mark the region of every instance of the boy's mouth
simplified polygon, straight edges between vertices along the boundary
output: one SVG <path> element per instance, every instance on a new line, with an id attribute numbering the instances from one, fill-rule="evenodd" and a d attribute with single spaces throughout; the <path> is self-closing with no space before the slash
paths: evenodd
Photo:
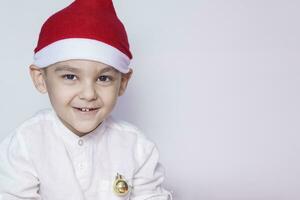
<path id="1" fill-rule="evenodd" d="M 88 112 L 100 109 L 98 108 L 83 108 L 73 107 L 76 109 L 83 112 Z"/>

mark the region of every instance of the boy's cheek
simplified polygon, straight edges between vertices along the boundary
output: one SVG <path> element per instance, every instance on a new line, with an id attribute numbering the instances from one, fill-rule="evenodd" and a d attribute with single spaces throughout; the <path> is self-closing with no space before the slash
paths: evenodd
<path id="1" fill-rule="evenodd" d="M 66 94 L 71 94 L 76 92 L 77 89 L 78 91 L 78 87 L 74 86 L 65 85 L 61 84 L 52 84 L 49 89 L 53 93 L 61 95 L 66 96 Z"/>
<path id="2" fill-rule="evenodd" d="M 98 92 L 98 96 L 100 96 L 103 100 L 110 101 L 116 101 L 117 96 L 118 98 L 119 88 L 117 87 L 112 87 L 110 88 L 109 88 L 102 90 Z"/>
<path id="3" fill-rule="evenodd" d="M 52 90 L 48 91 L 48 94 L 51 100 L 57 102 L 55 103 L 63 102 L 67 102 L 71 99 L 72 99 L 74 95 L 72 95 L 72 91 L 71 91 L 67 89 L 63 89 L 59 90 L 59 89 L 52 88 Z"/>

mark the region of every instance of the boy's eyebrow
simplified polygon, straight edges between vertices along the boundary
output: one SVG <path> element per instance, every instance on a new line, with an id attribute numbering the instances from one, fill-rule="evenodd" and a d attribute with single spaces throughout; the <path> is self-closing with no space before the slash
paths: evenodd
<path id="1" fill-rule="evenodd" d="M 64 66 L 58 66 L 55 70 L 55 72 L 62 71 L 66 71 L 77 72 L 80 70 L 75 68 L 74 68 L 67 65 L 62 65 Z"/>
<path id="2" fill-rule="evenodd" d="M 81 70 L 67 65 L 61 65 L 63 66 L 59 66 L 54 70 L 55 72 L 62 71 L 70 71 L 76 73 L 74 72 L 78 72 Z M 102 73 L 112 71 L 116 72 L 117 70 L 112 67 L 109 66 L 104 68 L 100 71 Z"/>
<path id="3" fill-rule="evenodd" d="M 107 67 L 103 68 L 100 72 L 102 73 L 112 71 L 117 72 L 117 70 L 115 68 L 111 67 Z"/>

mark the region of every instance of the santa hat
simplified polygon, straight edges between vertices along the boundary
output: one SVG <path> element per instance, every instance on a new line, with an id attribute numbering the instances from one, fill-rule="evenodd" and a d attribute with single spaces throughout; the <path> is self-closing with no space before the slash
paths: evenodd
<path id="1" fill-rule="evenodd" d="M 34 51 L 34 64 L 39 67 L 43 68 L 58 62 L 73 59 L 85 59 L 102 62 L 115 68 L 121 72 L 126 73 L 129 71 L 129 65 L 132 58 L 127 37 L 126 31 L 122 23 L 117 16 L 113 5 L 112 0 L 75 0 L 72 4 L 51 16 L 43 25 L 39 37 L 38 44 Z"/>

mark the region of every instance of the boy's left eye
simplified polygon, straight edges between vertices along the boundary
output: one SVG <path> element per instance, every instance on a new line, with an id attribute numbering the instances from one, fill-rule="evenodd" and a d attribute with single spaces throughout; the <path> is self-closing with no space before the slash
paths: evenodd
<path id="1" fill-rule="evenodd" d="M 64 79 L 69 80 L 76 80 L 77 79 L 76 75 L 70 74 L 66 74 L 62 76 Z"/>
<path id="2" fill-rule="evenodd" d="M 98 80 L 103 82 L 107 82 L 112 80 L 112 77 L 104 75 L 103 76 L 99 76 Z"/>

